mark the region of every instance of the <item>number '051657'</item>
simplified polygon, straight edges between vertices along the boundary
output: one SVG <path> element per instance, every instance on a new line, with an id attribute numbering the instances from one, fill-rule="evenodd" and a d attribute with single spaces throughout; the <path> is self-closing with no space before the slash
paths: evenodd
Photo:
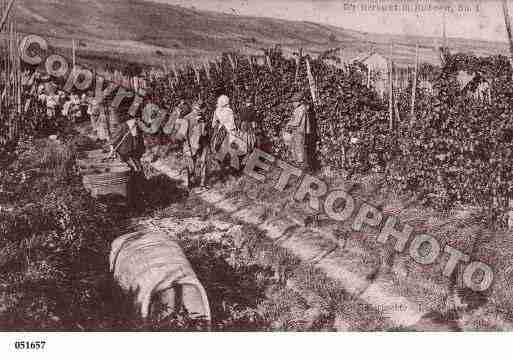
<path id="1" fill-rule="evenodd" d="M 45 348 L 46 342 L 44 341 L 16 341 L 14 344 L 15 349 L 20 350 L 42 350 Z"/>

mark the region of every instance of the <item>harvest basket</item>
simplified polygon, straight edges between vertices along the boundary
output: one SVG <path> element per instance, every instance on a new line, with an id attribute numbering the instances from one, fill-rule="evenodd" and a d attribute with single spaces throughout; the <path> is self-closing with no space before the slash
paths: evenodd
<path id="1" fill-rule="evenodd" d="M 154 317 L 158 315 L 169 315 L 178 310 L 180 305 L 184 307 L 192 318 L 210 322 L 211 318 L 209 303 L 205 289 L 200 282 L 181 248 L 177 242 L 167 234 L 160 232 L 137 232 L 117 238 L 112 244 L 110 256 L 110 270 L 114 273 L 114 277 L 126 293 L 137 293 L 136 303 L 143 318 Z M 164 308 L 165 313 L 158 312 L 157 308 Z"/>

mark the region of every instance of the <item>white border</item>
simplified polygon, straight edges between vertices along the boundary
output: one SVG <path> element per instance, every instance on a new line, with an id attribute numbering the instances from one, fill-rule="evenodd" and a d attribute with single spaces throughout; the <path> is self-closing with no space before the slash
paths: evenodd
<path id="1" fill-rule="evenodd" d="M 66 358 L 85 358 L 92 359 L 115 358 L 139 358 L 143 359 L 156 358 L 234 358 L 238 359 L 299 358 L 380 358 L 384 357 L 416 359 L 455 358 L 480 358 L 484 359 L 510 351 L 511 335 L 504 333 L 328 333 L 300 333 L 294 334 L 282 333 L 107 333 L 0 333 L 0 358 L 48 357 L 53 359 Z M 33 341 L 46 340 L 46 347 L 43 351 L 27 350 L 14 350 L 15 340 Z"/>

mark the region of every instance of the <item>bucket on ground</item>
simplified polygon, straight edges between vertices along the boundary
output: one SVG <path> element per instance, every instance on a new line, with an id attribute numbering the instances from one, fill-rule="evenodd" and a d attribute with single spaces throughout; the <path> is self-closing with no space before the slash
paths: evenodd
<path id="1" fill-rule="evenodd" d="M 118 238 L 113 242 L 110 257 L 110 268 L 122 289 L 129 293 L 135 293 L 138 307 L 143 318 L 163 316 L 169 315 L 183 307 L 193 319 L 200 319 L 210 322 L 211 316 L 207 294 L 178 243 L 169 235 L 165 233 L 148 231 L 129 234 Z M 164 308 L 157 313 L 158 308 Z"/>

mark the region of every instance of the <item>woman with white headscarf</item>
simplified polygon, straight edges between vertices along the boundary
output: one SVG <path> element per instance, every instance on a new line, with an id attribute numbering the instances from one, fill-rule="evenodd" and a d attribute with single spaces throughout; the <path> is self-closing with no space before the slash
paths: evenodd
<path id="1" fill-rule="evenodd" d="M 212 122 L 212 127 L 214 130 L 214 135 L 213 142 L 214 146 L 213 150 L 216 152 L 219 151 L 220 146 L 224 143 L 227 136 L 228 144 L 236 143 L 241 151 L 245 152 L 247 149 L 246 143 L 240 138 L 235 122 L 233 110 L 230 107 L 230 101 L 227 95 L 221 95 L 218 99 Z"/>
<path id="2" fill-rule="evenodd" d="M 228 134 L 232 134 L 235 133 L 236 129 L 233 111 L 230 107 L 230 101 L 227 95 L 223 95 L 218 98 L 216 109 L 213 118 L 212 127 L 217 128 L 221 126 L 224 127 Z"/>

